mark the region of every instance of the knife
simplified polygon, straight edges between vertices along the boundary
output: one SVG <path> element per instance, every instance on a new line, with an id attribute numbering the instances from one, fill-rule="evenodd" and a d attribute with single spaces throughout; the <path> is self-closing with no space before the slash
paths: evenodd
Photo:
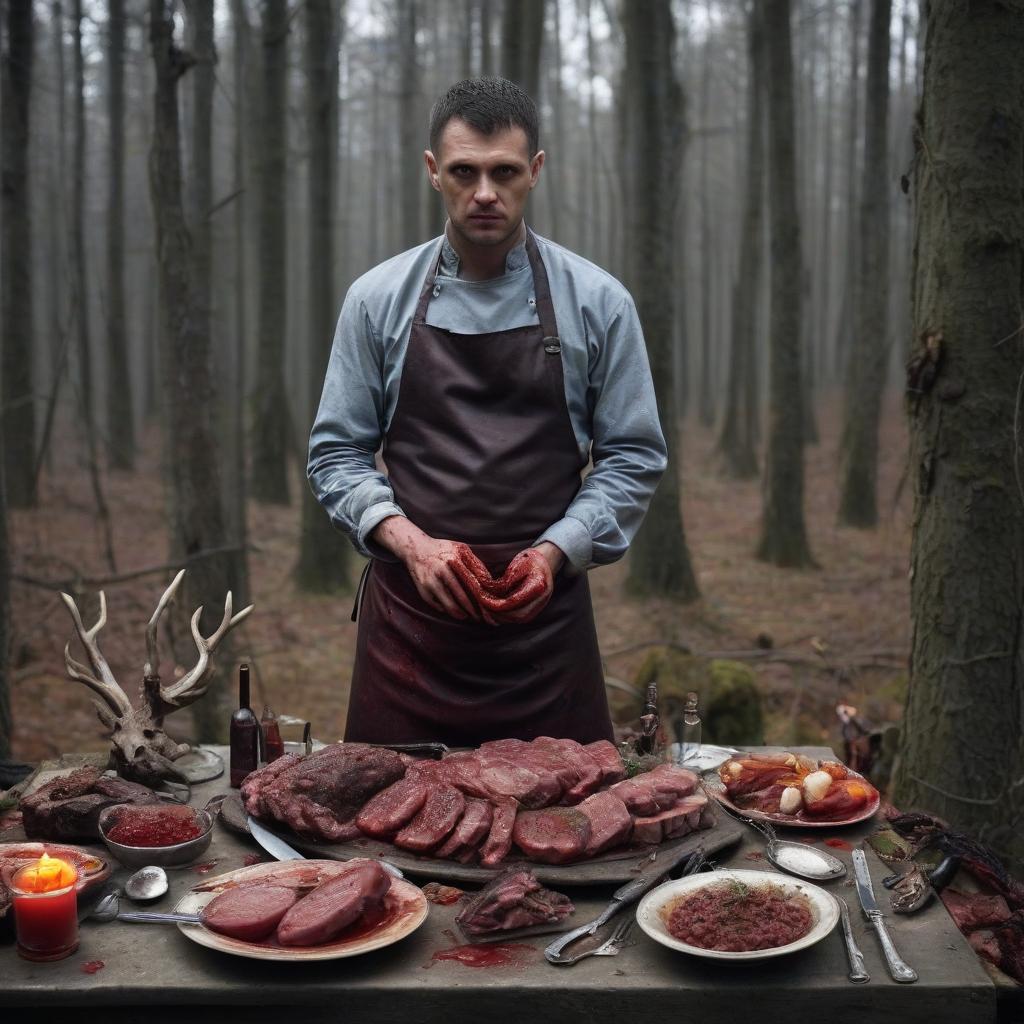
<path id="1" fill-rule="evenodd" d="M 910 983 L 918 980 L 918 974 L 903 961 L 891 939 L 875 898 L 864 849 L 861 847 L 853 851 L 852 856 L 857 894 L 865 917 L 874 928 L 879 938 L 888 970 L 894 981 L 902 983 Z"/>
<path id="2" fill-rule="evenodd" d="M 594 920 L 562 935 L 549 944 L 544 951 L 545 958 L 554 965 L 570 962 L 562 960 L 561 953 L 569 944 L 586 935 L 592 935 L 622 908 L 637 900 L 662 879 L 684 859 L 691 858 L 683 874 L 693 873 L 706 863 L 702 847 L 695 851 L 690 849 L 679 852 L 655 868 L 628 882 L 615 891 L 610 902 L 603 912 Z"/>
<path id="3" fill-rule="evenodd" d="M 247 815 L 247 825 L 252 836 L 263 849 L 278 861 L 298 860 L 306 859 L 304 855 L 296 850 L 256 820 L 252 815 Z M 403 873 L 394 865 L 383 860 L 379 860 L 381 867 L 395 878 L 404 879 Z"/>

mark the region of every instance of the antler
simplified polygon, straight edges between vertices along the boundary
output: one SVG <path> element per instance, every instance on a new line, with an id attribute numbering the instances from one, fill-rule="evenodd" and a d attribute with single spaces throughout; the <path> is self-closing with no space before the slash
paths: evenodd
<path id="1" fill-rule="evenodd" d="M 209 657 L 226 634 L 249 615 L 254 606 L 250 605 L 232 617 L 232 593 L 228 591 L 225 601 L 225 610 L 220 626 L 209 638 L 203 638 L 198 626 L 203 607 L 198 607 L 191 620 L 191 629 L 200 656 L 195 666 L 172 685 L 160 688 L 161 697 L 166 704 L 175 708 L 180 708 L 188 705 L 205 693 L 208 685 L 201 685 L 209 669 Z"/>
<path id="2" fill-rule="evenodd" d="M 182 568 L 162 596 L 148 624 L 146 633 L 147 653 L 148 659 L 144 666 L 144 676 L 150 676 L 159 671 L 159 662 L 157 650 L 157 626 L 160 618 L 167 605 L 174 595 L 179 584 L 185 574 L 186 570 Z"/>
<path id="3" fill-rule="evenodd" d="M 65 647 L 65 663 L 69 676 L 89 687 L 102 702 L 93 698 L 100 716 L 107 727 L 112 727 L 114 721 L 129 714 L 133 710 L 130 701 L 115 679 L 96 642 L 96 636 L 106 623 L 106 604 L 104 592 L 99 591 L 100 614 L 96 623 L 88 631 L 84 626 L 79 610 L 73 598 L 66 593 L 61 593 L 61 597 L 70 612 L 81 643 L 86 652 L 94 673 L 90 673 L 86 667 L 71 657 L 69 642 Z"/>

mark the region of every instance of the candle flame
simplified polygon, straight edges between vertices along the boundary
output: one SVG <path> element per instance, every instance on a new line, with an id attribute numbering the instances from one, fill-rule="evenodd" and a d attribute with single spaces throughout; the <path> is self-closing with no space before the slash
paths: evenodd
<path id="1" fill-rule="evenodd" d="M 38 862 L 23 869 L 17 877 L 17 887 L 27 892 L 42 893 L 63 889 L 75 883 L 77 879 L 77 872 L 73 866 L 44 852 Z"/>

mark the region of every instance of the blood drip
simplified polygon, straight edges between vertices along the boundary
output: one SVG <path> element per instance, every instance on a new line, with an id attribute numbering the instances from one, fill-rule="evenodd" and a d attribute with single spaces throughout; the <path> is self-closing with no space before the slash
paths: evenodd
<path id="1" fill-rule="evenodd" d="M 825 845 L 835 849 L 846 850 L 852 850 L 853 846 L 851 843 L 844 839 L 836 837 L 824 839 Z"/>
<path id="2" fill-rule="evenodd" d="M 83 962 L 80 966 L 80 970 L 84 973 L 92 975 L 105 967 L 105 962 L 101 960 L 95 960 L 93 961 Z"/>
<path id="3" fill-rule="evenodd" d="M 218 862 L 217 860 L 212 860 L 214 861 L 204 862 L 196 865 L 192 868 L 196 873 L 203 874 L 209 873 L 214 868 Z"/>
<path id="4" fill-rule="evenodd" d="M 527 963 L 536 953 L 534 947 L 523 944 L 501 943 L 490 943 L 478 945 L 462 945 L 436 951 L 432 956 L 433 961 L 455 961 L 469 967 L 479 968 L 486 967 L 525 967 Z"/>

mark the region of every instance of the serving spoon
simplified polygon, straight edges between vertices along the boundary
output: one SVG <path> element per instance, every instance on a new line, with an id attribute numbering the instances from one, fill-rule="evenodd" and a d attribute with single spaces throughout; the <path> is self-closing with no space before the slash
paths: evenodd
<path id="1" fill-rule="evenodd" d="M 89 916 L 90 918 L 100 922 L 121 921 L 140 923 L 202 923 L 202 917 L 198 914 L 168 913 L 145 911 L 120 911 L 119 893 L 111 893 L 100 900 Z"/>
<path id="2" fill-rule="evenodd" d="M 141 868 L 130 876 L 126 882 L 124 888 L 125 895 L 135 902 L 144 902 L 154 900 L 164 895 L 168 890 L 168 878 L 164 869 L 160 866 L 152 865 Z"/>

